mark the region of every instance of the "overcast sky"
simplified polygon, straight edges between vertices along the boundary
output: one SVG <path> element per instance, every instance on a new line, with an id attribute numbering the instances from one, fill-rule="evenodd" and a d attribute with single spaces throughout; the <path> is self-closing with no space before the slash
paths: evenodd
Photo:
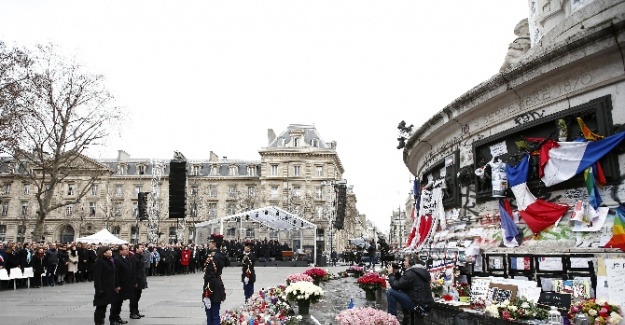
<path id="1" fill-rule="evenodd" d="M 109 89 L 128 113 L 122 133 L 112 135 L 107 146 L 90 152 L 94 158 L 116 158 L 118 149 L 126 150 L 133 158 L 172 158 L 174 149 L 180 151 L 189 159 L 208 159 L 210 151 L 232 159 L 260 160 L 258 150 L 267 145 L 267 129 L 280 133 L 290 124 L 314 124 L 324 141 L 336 141 L 338 153 L 345 167 L 344 177 L 354 188 L 358 201 L 357 208 L 385 231 L 389 228 L 391 214 L 404 204 L 411 189 L 412 176 L 403 162 L 401 150 L 397 150 L 398 122 L 402 120 L 418 126 L 466 91 L 496 74 L 502 64 L 509 44 L 515 39 L 514 26 L 528 14 L 527 0 L 358 1 L 266 1 L 262 0 L 194 1 L 18 1 L 0 0 L 0 38 L 11 46 L 30 47 L 38 43 L 54 43 L 93 71 L 105 75 Z"/>

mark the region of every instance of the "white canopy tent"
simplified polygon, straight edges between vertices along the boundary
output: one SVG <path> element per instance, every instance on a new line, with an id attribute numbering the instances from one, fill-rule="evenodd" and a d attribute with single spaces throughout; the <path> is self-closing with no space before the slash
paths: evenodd
<path id="1" fill-rule="evenodd" d="M 99 244 L 97 243 L 108 244 L 117 244 L 115 245 L 123 244 L 127 244 L 128 242 L 119 238 L 112 234 L 106 229 L 103 229 L 98 232 L 92 235 L 78 238 L 74 241 L 79 242 L 88 243 L 92 243 Z"/>
<path id="2" fill-rule="evenodd" d="M 314 239 L 316 235 L 317 225 L 279 208 L 272 206 L 268 206 L 239 213 L 195 224 L 195 242 L 200 243 L 207 238 L 218 229 L 218 234 L 224 234 L 224 223 L 230 221 L 238 220 L 246 222 L 256 222 L 271 229 L 291 231 L 293 230 L 312 229 Z M 316 266 L 316 252 L 313 252 L 313 261 Z M 300 240 L 300 248 L 301 248 L 303 240 Z M 243 222 L 241 222 L 241 227 L 243 227 Z M 301 231 L 299 236 L 302 237 Z"/>

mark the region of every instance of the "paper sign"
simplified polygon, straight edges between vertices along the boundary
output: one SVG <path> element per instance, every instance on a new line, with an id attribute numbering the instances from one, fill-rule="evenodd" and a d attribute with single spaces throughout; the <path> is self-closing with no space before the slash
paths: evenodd
<path id="1" fill-rule="evenodd" d="M 540 297 L 542 290 L 540 287 L 526 287 L 518 289 L 520 290 L 519 295 L 521 297 L 523 297 L 530 301 L 534 303 L 537 303 Z"/>
<path id="2" fill-rule="evenodd" d="M 445 158 L 445 167 L 451 166 L 454 162 L 454 155 L 450 155 Z"/>
<path id="3" fill-rule="evenodd" d="M 490 152 L 492 157 L 495 157 L 503 155 L 507 153 L 508 153 L 507 148 L 505 141 L 502 141 L 502 142 L 494 144 L 490 146 Z"/>
<path id="4" fill-rule="evenodd" d="M 571 295 L 569 294 L 550 292 L 542 292 L 538 301 L 538 303 L 549 306 L 554 306 L 560 309 L 569 309 L 571 304 Z"/>
<path id="5" fill-rule="evenodd" d="M 616 302 L 620 303 L 621 308 L 625 308 L 625 259 L 605 259 L 605 264 L 607 273 L 608 293 L 610 301 Z"/>
<path id="6" fill-rule="evenodd" d="M 475 277 L 471 279 L 471 301 L 475 301 L 480 298 L 486 301 L 488 293 L 490 288 L 490 284 L 491 280 L 488 278 L 483 278 Z"/>
<path id="7" fill-rule="evenodd" d="M 558 257 L 542 257 L 538 259 L 539 263 L 539 267 L 540 271 L 563 271 L 562 258 Z"/>

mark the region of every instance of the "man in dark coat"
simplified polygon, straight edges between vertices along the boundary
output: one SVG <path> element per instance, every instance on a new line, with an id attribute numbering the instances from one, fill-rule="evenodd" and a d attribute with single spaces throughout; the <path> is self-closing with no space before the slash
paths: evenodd
<path id="1" fill-rule="evenodd" d="M 245 243 L 243 255 L 241 259 L 242 263 L 242 267 L 241 282 L 243 282 L 243 285 L 245 301 L 247 303 L 248 299 L 253 295 L 254 291 L 254 286 L 256 275 L 254 267 L 256 259 L 256 257 L 252 251 L 252 247 L 254 246 L 254 241 L 249 240 Z"/>
<path id="2" fill-rule="evenodd" d="M 88 257 L 87 264 L 87 280 L 89 281 L 93 281 L 93 276 L 95 263 L 97 258 L 96 249 L 95 245 L 89 244 L 87 244 L 87 253 Z"/>
<path id="3" fill-rule="evenodd" d="M 133 272 L 131 276 L 134 288 L 134 295 L 130 299 L 129 307 L 130 311 L 130 319 L 139 319 L 145 316 L 139 313 L 138 304 L 142 294 L 143 289 L 147 288 L 147 282 L 143 258 L 144 246 L 140 244 L 136 248 L 134 256 L 130 257 L 130 262 L 132 266 L 132 270 Z"/>
<path id="4" fill-rule="evenodd" d="M 115 263 L 115 286 L 116 298 L 111 307 L 111 312 L 109 318 L 111 325 L 124 324 L 129 323 L 125 320 L 122 320 L 120 316 L 123 301 L 131 298 L 134 293 L 134 284 L 131 277 L 133 272 L 132 265 L 129 260 L 128 254 L 129 256 L 128 246 L 124 244 L 119 247 L 118 254 L 114 259 Z"/>
<path id="5" fill-rule="evenodd" d="M 86 282 L 88 278 L 87 272 L 88 266 L 89 255 L 86 247 L 84 247 L 82 243 L 77 243 L 78 265 L 77 264 L 78 274 L 76 277 L 76 282 Z"/>
<path id="6" fill-rule="evenodd" d="M 220 325 L 220 314 L 219 316 L 221 302 L 225 301 L 226 297 L 225 287 L 221 278 L 222 271 L 225 265 L 226 256 L 220 251 L 223 240 L 223 235 L 212 234 L 210 238 L 209 245 L 209 253 L 204 265 L 204 279 L 202 295 L 202 301 L 204 302 L 207 319 L 207 325 Z"/>
<path id="7" fill-rule="evenodd" d="M 393 315 L 397 315 L 396 305 L 398 301 L 404 312 L 404 317 L 401 325 L 409 324 L 409 312 L 415 310 L 415 308 L 419 309 L 425 312 L 430 310 L 434 303 L 430 286 L 431 278 L 429 273 L 425 267 L 425 262 L 415 257 L 406 256 L 404 263 L 406 270 L 402 276 L 398 270 L 389 265 L 389 276 L 388 280 L 391 288 L 387 289 L 387 312 Z M 417 320 L 416 324 L 420 325 L 425 324 L 422 315 Z"/>
<path id="8" fill-rule="evenodd" d="M 55 286 L 55 276 L 57 268 L 59 261 L 58 251 L 55 243 L 51 243 L 49 249 L 45 253 L 45 257 L 44 262 L 46 269 L 45 277 L 46 281 L 45 285 L 51 286 Z"/>
<path id="9" fill-rule="evenodd" d="M 107 246 L 102 246 L 98 248 L 96 261 L 94 265 L 93 279 L 95 292 L 93 304 L 96 308 L 94 314 L 94 321 L 96 325 L 104 325 L 107 306 L 114 303 L 116 294 L 115 289 L 115 265 L 112 256 L 112 250 Z M 115 321 L 111 321 L 111 325 L 118 325 L 119 323 Z"/>

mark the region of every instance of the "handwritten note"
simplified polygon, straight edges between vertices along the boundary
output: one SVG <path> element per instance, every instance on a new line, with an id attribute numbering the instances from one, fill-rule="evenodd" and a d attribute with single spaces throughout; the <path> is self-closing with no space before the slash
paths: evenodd
<path id="1" fill-rule="evenodd" d="M 620 302 L 621 308 L 625 308 L 625 259 L 605 259 L 605 264 L 607 273 L 608 289 L 609 301 Z"/>
<path id="2" fill-rule="evenodd" d="M 502 141 L 502 142 L 494 144 L 490 146 L 490 152 L 493 158 L 494 157 L 495 157 L 503 155 L 507 153 L 508 153 L 507 148 L 505 141 Z"/>
<path id="3" fill-rule="evenodd" d="M 471 301 L 477 301 L 478 298 L 480 298 L 485 301 L 486 301 L 488 293 L 490 288 L 490 284 L 491 280 L 488 278 L 484 278 L 474 277 L 471 281 Z"/>

